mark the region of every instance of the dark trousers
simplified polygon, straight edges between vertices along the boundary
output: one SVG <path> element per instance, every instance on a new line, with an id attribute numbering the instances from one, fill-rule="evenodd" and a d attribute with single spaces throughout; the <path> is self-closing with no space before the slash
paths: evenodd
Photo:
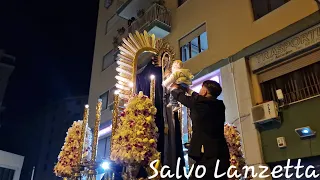
<path id="1" fill-rule="evenodd" d="M 219 176 L 224 173 L 225 173 L 225 175 L 221 177 L 218 178 L 214 177 L 216 167 L 217 159 L 218 158 L 207 158 L 203 156 L 203 153 L 201 156 L 197 158 L 192 158 L 196 161 L 195 162 L 193 170 L 192 175 L 189 180 L 193 180 L 198 179 L 195 175 L 198 164 L 199 165 L 205 166 L 206 170 L 205 176 L 200 179 L 210 180 L 215 179 L 225 180 L 228 180 L 227 173 L 227 171 L 230 166 L 229 159 L 220 159 L 219 166 L 218 170 L 216 174 Z M 199 168 L 198 177 L 200 174 L 201 176 L 203 171 L 202 168 Z"/>

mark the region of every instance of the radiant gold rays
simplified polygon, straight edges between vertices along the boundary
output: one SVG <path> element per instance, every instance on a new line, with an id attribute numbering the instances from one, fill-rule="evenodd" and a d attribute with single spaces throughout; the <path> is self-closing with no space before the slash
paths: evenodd
<path id="1" fill-rule="evenodd" d="M 158 56 L 158 57 L 155 63 L 156 66 L 162 66 L 164 59 L 161 55 L 165 54 L 169 56 L 169 61 L 173 61 L 174 52 L 172 48 L 166 42 L 161 39 L 157 39 L 154 34 L 151 35 L 146 32 L 140 33 L 137 31 L 131 35 L 131 32 L 127 38 L 122 38 L 123 42 L 119 48 L 119 53 L 117 59 L 118 68 L 116 68 L 118 75 L 116 76 L 117 82 L 116 86 L 119 90 L 119 97 L 122 99 L 128 99 L 131 95 L 135 93 L 136 85 L 136 76 L 138 60 L 139 55 L 145 52 L 149 52 L 153 53 Z M 165 63 L 166 65 L 168 60 L 167 59 Z"/>

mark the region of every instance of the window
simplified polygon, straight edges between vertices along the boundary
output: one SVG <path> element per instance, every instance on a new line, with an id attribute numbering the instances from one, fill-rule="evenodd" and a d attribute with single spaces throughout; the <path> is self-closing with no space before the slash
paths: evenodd
<path id="1" fill-rule="evenodd" d="M 105 153 L 106 151 L 106 143 L 107 139 L 105 138 L 101 139 L 98 141 L 97 155 L 97 159 L 100 160 L 105 159 L 107 157 Z"/>
<path id="2" fill-rule="evenodd" d="M 107 146 L 106 151 L 105 153 L 107 158 L 108 157 L 110 156 L 110 150 L 111 140 L 111 136 L 109 136 L 108 138 L 107 136 L 106 148 Z"/>
<path id="3" fill-rule="evenodd" d="M 320 62 L 310 65 L 292 72 L 281 76 L 271 80 L 261 83 L 261 88 L 264 100 L 267 101 L 278 101 L 276 93 L 276 90 L 281 89 L 283 93 L 284 99 L 284 104 L 288 104 L 302 100 L 319 95 L 320 95 Z"/>
<path id="4" fill-rule="evenodd" d="M 200 53 L 208 49 L 208 43 L 207 38 L 206 25 L 204 24 L 186 36 L 179 40 L 180 50 L 181 56 L 181 60 L 184 62 L 191 58 L 195 57 L 196 56 Z"/>
<path id="5" fill-rule="evenodd" d="M 115 15 L 112 16 L 106 23 L 106 24 L 105 34 L 107 34 L 112 31 L 112 28 L 113 30 L 116 26 L 115 25 L 121 20 L 121 16 L 120 18 L 119 16 L 115 14 Z"/>
<path id="6" fill-rule="evenodd" d="M 178 7 L 185 3 L 187 0 L 178 0 Z"/>
<path id="7" fill-rule="evenodd" d="M 115 57 L 112 49 L 111 51 L 110 51 L 103 57 L 102 70 L 102 71 L 106 69 L 110 66 L 115 62 Z"/>
<path id="8" fill-rule="evenodd" d="M 100 96 L 100 99 L 102 99 L 102 110 L 106 109 L 113 110 L 114 96 L 114 92 L 116 89 L 116 87 L 114 87 L 110 89 L 106 92 Z"/>
<path id="9" fill-rule="evenodd" d="M 255 19 L 256 20 L 262 17 L 276 9 L 288 2 L 291 0 L 251 0 L 252 4 L 253 11 Z"/>
<path id="10" fill-rule="evenodd" d="M 109 90 L 108 104 L 108 108 L 109 110 L 113 110 L 114 98 L 114 91 L 118 88 L 114 87 Z"/>
<path id="11" fill-rule="evenodd" d="M 15 170 L 2 167 L 0 167 L 0 179 L 3 180 L 13 180 L 14 176 Z"/>
<path id="12" fill-rule="evenodd" d="M 102 101 L 102 110 L 103 110 L 107 109 L 108 101 L 109 91 L 106 92 L 100 96 L 100 98 Z"/>

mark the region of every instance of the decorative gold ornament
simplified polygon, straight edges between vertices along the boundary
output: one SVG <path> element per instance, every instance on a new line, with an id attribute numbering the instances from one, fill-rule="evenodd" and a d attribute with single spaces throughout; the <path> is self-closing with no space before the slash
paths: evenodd
<path id="1" fill-rule="evenodd" d="M 133 34 L 129 33 L 129 37 L 123 38 L 123 42 L 121 46 L 118 47 L 120 51 L 118 55 L 118 61 L 117 59 L 118 68 L 116 69 L 119 74 L 115 77 L 118 81 L 119 96 L 123 99 L 129 99 L 130 97 L 127 92 L 129 91 L 133 94 L 137 93 L 136 92 L 136 78 L 138 59 L 141 54 L 145 52 L 150 52 L 157 55 L 157 60 L 153 63 L 157 66 L 163 66 L 167 68 L 170 68 L 172 61 L 174 57 L 174 52 L 172 48 L 166 42 L 161 39 L 157 39 L 154 34 L 151 35 L 146 32 L 140 33 L 137 31 Z M 132 83 L 132 86 L 127 86 Z"/>
<path id="2" fill-rule="evenodd" d="M 112 151 L 113 147 L 113 138 L 115 131 L 117 127 L 118 120 L 119 110 L 118 108 L 119 104 L 119 92 L 117 89 L 114 93 L 114 101 L 113 116 L 112 125 L 111 140 L 111 146 L 110 150 Z"/>
<path id="3" fill-rule="evenodd" d="M 155 77 L 156 76 L 152 75 L 150 77 L 151 80 L 150 85 L 150 98 L 153 104 L 155 104 Z"/>
<path id="4" fill-rule="evenodd" d="M 80 145 L 79 150 L 79 154 L 81 154 L 78 158 L 78 164 L 80 164 L 82 160 L 83 148 L 84 140 L 85 142 L 86 131 L 88 124 L 89 109 L 89 105 L 85 105 L 84 113 L 83 116 L 83 120 L 81 134 Z"/>
<path id="5" fill-rule="evenodd" d="M 86 166 L 89 170 L 88 171 L 88 180 L 96 180 L 97 171 L 95 170 L 98 168 L 98 164 L 96 162 L 97 151 L 98 143 L 98 135 L 101 119 L 101 115 L 102 101 L 103 100 L 99 99 L 97 104 L 96 107 L 96 115 L 94 129 L 93 141 L 92 145 L 92 149 L 91 160 Z"/>
<path id="6" fill-rule="evenodd" d="M 100 124 L 101 118 L 101 113 L 102 101 L 103 100 L 99 99 L 97 104 L 96 107 L 96 116 L 94 128 L 94 132 L 92 148 L 91 160 L 93 163 L 96 159 L 97 151 L 98 140 L 98 136 Z"/>

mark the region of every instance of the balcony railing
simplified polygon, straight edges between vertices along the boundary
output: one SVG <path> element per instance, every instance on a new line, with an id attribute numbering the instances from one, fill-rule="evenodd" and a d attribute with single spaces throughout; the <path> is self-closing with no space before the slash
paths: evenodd
<path id="1" fill-rule="evenodd" d="M 135 20 L 131 25 L 128 29 L 129 33 L 132 33 L 137 30 L 141 32 L 142 31 L 146 29 L 150 24 L 156 21 L 160 22 L 161 23 L 169 28 L 171 27 L 171 18 L 169 10 L 165 7 L 155 3 L 145 12 L 143 16 Z"/>

